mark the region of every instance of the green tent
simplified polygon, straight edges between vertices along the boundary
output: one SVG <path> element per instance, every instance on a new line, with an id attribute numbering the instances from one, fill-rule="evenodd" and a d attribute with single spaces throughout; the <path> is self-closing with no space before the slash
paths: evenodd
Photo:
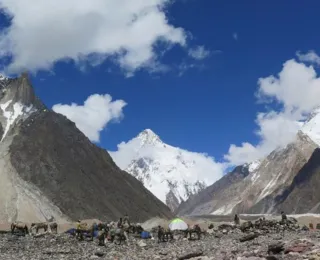
<path id="1" fill-rule="evenodd" d="M 173 231 L 174 230 L 187 230 L 188 228 L 188 227 L 187 223 L 183 221 L 183 220 L 179 218 L 176 218 L 172 220 L 169 225 L 169 229 Z"/>

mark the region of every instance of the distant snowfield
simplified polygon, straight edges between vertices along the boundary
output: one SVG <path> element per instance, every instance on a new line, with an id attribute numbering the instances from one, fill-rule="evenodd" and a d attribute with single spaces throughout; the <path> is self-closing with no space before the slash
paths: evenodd
<path id="1" fill-rule="evenodd" d="M 300 214 L 288 215 L 288 216 L 292 217 L 290 216 L 298 218 L 301 217 L 319 217 L 320 219 L 320 214 L 308 213 L 304 214 Z"/>
<path id="2" fill-rule="evenodd" d="M 320 218 L 320 214 L 308 213 L 304 213 L 306 214 L 287 214 L 288 217 L 300 218 L 301 217 L 316 217 Z M 258 217 L 262 216 L 269 217 L 276 217 L 281 215 L 279 214 L 240 214 L 240 216 L 251 217 L 252 215 L 252 217 L 256 216 Z"/>

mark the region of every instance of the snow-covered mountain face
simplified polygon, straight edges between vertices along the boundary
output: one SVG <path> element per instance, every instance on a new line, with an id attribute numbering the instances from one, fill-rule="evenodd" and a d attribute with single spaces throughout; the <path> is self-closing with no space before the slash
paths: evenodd
<path id="1" fill-rule="evenodd" d="M 205 155 L 188 151 L 165 144 L 151 129 L 146 129 L 135 138 L 127 143 L 120 144 L 117 152 L 110 152 L 110 154 L 118 165 L 124 170 L 131 174 L 143 183 L 145 187 L 149 189 L 154 194 L 162 201 L 168 205 L 173 212 L 181 202 L 189 198 L 191 195 L 196 194 L 210 184 L 222 177 L 222 165 L 218 165 L 209 157 Z"/>
<path id="2" fill-rule="evenodd" d="M 311 199 L 315 197 L 307 192 L 315 192 L 311 189 L 303 188 L 303 185 L 312 185 L 309 183 L 305 184 L 297 183 L 302 177 L 301 171 L 304 166 L 308 164 L 311 157 L 320 145 L 320 109 L 316 109 L 305 122 L 301 124 L 301 128 L 294 141 L 284 147 L 280 147 L 275 150 L 266 157 L 254 162 L 242 166 L 248 169 L 248 175 L 238 181 L 230 181 L 226 183 L 227 178 L 232 179 L 233 172 L 228 174 L 216 183 L 210 186 L 191 199 L 182 204 L 178 210 L 178 214 L 187 215 L 200 215 L 205 214 L 222 215 L 238 213 L 271 213 L 280 212 L 285 207 L 288 213 L 305 213 L 309 211 L 314 211 L 314 207 L 320 210 L 316 201 Z M 298 207 L 292 204 L 292 197 L 301 196 L 300 203 L 310 207 Z M 297 190 L 303 190 L 304 196 L 297 195 Z M 315 163 L 313 158 L 312 168 L 317 174 Z M 303 175 L 307 176 L 308 169 L 303 169 Z M 285 200 L 287 197 L 291 199 L 288 206 Z M 308 174 L 310 179 L 318 179 Z M 294 189 L 295 195 L 289 196 Z M 295 185 L 299 185 L 297 189 Z M 223 185 L 223 189 L 219 188 Z M 306 212 L 302 212 L 303 208 Z"/>

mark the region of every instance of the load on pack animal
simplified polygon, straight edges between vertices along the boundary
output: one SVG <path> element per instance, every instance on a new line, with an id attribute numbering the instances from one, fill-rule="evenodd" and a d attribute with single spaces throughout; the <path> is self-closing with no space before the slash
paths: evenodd
<path id="1" fill-rule="evenodd" d="M 84 239 L 84 235 L 86 234 L 90 236 L 91 241 L 93 241 L 94 237 L 94 235 L 95 227 L 97 226 L 96 223 L 91 224 L 93 225 L 88 225 L 88 224 L 79 220 L 77 224 L 76 233 L 76 238 L 80 239 L 78 240 L 82 240 Z"/>
<path id="2" fill-rule="evenodd" d="M 119 228 L 119 223 L 112 223 L 108 225 L 98 225 L 98 229 L 100 230 L 98 238 L 99 238 L 99 244 L 105 243 L 101 241 L 105 240 L 106 238 L 111 242 L 119 245 L 123 242 L 121 241 L 126 241 L 128 238 L 127 233 L 121 224 Z"/>
<path id="3" fill-rule="evenodd" d="M 123 224 L 122 227 L 123 228 L 125 232 L 133 234 L 141 234 L 144 230 L 140 224 L 132 224 L 132 222 L 129 226 L 129 224 Z"/>

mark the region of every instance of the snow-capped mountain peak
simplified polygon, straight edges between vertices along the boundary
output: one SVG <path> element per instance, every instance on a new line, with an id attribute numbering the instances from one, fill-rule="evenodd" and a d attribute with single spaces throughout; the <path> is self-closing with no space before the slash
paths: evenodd
<path id="1" fill-rule="evenodd" d="M 0 81 L 7 80 L 8 78 L 2 74 L 0 74 Z"/>
<path id="2" fill-rule="evenodd" d="M 141 140 L 141 144 L 144 145 L 154 145 L 158 143 L 162 143 L 162 142 L 159 136 L 156 134 L 150 129 L 146 129 L 140 133 L 137 137 L 137 139 Z"/>
<path id="3" fill-rule="evenodd" d="M 221 177 L 222 177 L 222 168 L 209 157 L 205 155 L 184 150 L 167 144 L 162 141 L 159 136 L 149 129 L 145 129 L 136 137 L 129 141 L 118 146 L 118 151 L 110 153 L 117 165 L 134 176 L 139 180 L 155 195 L 169 206 L 174 211 L 177 205 L 191 196 L 201 190 Z"/>

